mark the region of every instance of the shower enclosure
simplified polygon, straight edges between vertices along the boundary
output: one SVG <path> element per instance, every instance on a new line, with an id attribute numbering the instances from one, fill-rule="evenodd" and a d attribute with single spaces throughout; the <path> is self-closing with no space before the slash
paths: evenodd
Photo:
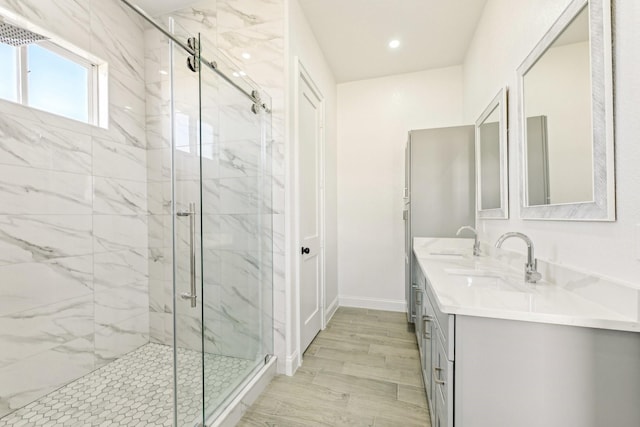
<path id="1" fill-rule="evenodd" d="M 104 129 L 86 128 L 92 162 L 86 173 L 93 197 L 88 205 L 86 232 L 92 243 L 88 249 L 82 309 L 58 302 L 58 296 L 39 296 L 37 311 L 12 312 L 0 303 L 0 426 L 61 425 L 145 425 L 210 426 L 270 360 L 273 351 L 271 109 L 269 96 L 245 77 L 209 42 L 210 35 L 190 32 L 171 14 L 151 18 L 128 0 L 106 0 L 91 12 L 91 21 L 105 28 L 91 29 L 94 46 L 100 36 L 117 38 L 117 29 L 108 25 L 130 25 L 139 37 L 139 80 L 123 71 L 134 60 L 126 57 L 127 43 L 115 42 L 122 52 L 101 51 L 109 65 L 109 125 Z M 30 277 L 3 267 L 8 245 L 35 246 L 45 220 L 21 221 L 21 232 L 12 232 L 17 214 L 30 218 L 42 214 L 34 204 L 22 203 L 22 212 L 0 211 L 0 278 L 3 295 L 14 293 L 16 300 L 29 297 L 17 288 Z M 24 356 L 46 367 L 46 376 L 17 362 L 22 338 L 5 333 L 10 327 L 32 329 L 34 339 L 44 336 L 53 343 L 49 352 L 69 352 L 73 369 L 63 366 L 37 348 Z M 6 165 L 2 142 L 29 139 L 28 124 L 0 120 L 0 172 Z M 55 132 L 55 126 L 81 129 L 77 123 L 55 122 L 50 130 L 44 115 L 37 133 Z M 22 116 L 27 110 L 0 99 L 0 113 Z M 75 323 L 78 309 L 86 329 L 61 323 L 62 313 Z M 68 259 L 41 256 L 30 259 L 34 266 Z M 13 198 L 30 198 L 28 187 L 22 195 L 15 190 Z M 44 276 L 54 288 L 59 286 L 55 276 Z M 79 267 L 67 267 L 75 281 Z M 126 135 L 112 144 L 110 139 L 115 133 Z M 73 225 L 65 225 L 65 232 L 78 234 Z M 108 190 L 99 188 L 103 180 L 111 186 Z M 70 348 L 79 345 L 77 336 L 81 336 L 83 349 Z"/>

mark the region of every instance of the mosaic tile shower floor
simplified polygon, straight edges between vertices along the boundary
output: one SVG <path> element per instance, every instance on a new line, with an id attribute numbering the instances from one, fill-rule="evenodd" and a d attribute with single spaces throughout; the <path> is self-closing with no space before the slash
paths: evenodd
<path id="1" fill-rule="evenodd" d="M 103 367 L 51 393 L 0 419 L 0 427 L 65 426 L 90 427 L 97 426 L 172 426 L 173 412 L 173 352 L 171 347 L 150 343 Z M 245 377 L 255 364 L 248 360 L 209 354 L 205 354 L 205 392 L 208 409 L 217 406 Z M 191 426 L 201 411 L 201 393 L 202 361 L 200 353 L 192 350 L 178 349 L 178 386 L 181 405 L 178 412 L 178 426 Z"/>

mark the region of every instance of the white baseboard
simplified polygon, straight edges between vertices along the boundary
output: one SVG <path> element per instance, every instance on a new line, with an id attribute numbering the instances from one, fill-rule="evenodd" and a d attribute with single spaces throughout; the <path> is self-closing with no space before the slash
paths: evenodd
<path id="1" fill-rule="evenodd" d="M 285 363 L 285 374 L 288 376 L 292 376 L 300 365 L 300 358 L 298 352 L 299 351 L 297 351 L 292 354 L 288 356 L 287 357 Z"/>
<path id="2" fill-rule="evenodd" d="M 246 383 L 239 395 L 219 414 L 214 414 L 213 419 L 207 419 L 206 426 L 213 427 L 231 427 L 236 426 L 250 406 L 253 404 L 268 385 L 276 374 L 276 358 L 272 357 L 248 383 Z"/>
<path id="3" fill-rule="evenodd" d="M 399 312 L 406 312 L 406 304 L 404 300 L 398 300 L 382 299 L 362 297 L 343 296 L 339 296 L 339 306 L 362 308 Z"/>
<path id="4" fill-rule="evenodd" d="M 339 299 L 337 295 L 336 297 L 329 305 L 325 312 L 325 326 L 329 322 L 335 313 L 339 306 Z"/>

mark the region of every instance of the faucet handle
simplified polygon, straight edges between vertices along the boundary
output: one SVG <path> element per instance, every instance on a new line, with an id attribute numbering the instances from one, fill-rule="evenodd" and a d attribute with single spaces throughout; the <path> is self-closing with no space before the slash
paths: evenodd
<path id="1" fill-rule="evenodd" d="M 537 271 L 537 261 L 535 258 L 532 263 L 532 264 L 527 263 L 526 265 L 525 263 L 525 281 L 528 283 L 535 283 L 540 280 L 541 280 L 542 276 L 540 275 L 542 274 Z"/>

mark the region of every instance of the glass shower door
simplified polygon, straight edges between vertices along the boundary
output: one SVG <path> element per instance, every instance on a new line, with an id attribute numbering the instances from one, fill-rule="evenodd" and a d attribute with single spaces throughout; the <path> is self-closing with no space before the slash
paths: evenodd
<path id="1" fill-rule="evenodd" d="M 197 66 L 200 54 L 192 55 L 173 42 L 172 55 L 172 101 L 171 105 L 172 127 L 172 146 L 171 157 L 173 214 L 171 218 L 172 223 L 165 228 L 173 230 L 173 298 L 174 304 L 173 329 L 174 333 L 175 425 L 180 427 L 204 424 L 203 405 L 203 367 L 202 362 L 203 340 L 202 316 L 201 233 L 200 115 L 199 98 L 200 73 Z M 191 38 L 183 29 L 177 28 L 173 31 L 176 38 L 195 47 L 199 45 L 198 38 Z"/>
<path id="2" fill-rule="evenodd" d="M 271 106 L 265 94 L 258 104 L 247 96 L 252 88 L 242 91 L 209 68 L 203 66 L 201 74 L 201 129 L 202 223 L 203 330 L 204 342 L 203 362 L 205 415 L 209 416 L 224 409 L 242 384 L 255 370 L 264 365 L 266 356 L 272 352 L 272 235 L 270 130 L 272 117 L 261 105 Z M 217 66 L 225 66 L 218 59 Z M 232 76 L 234 71 L 229 70 L 227 75 Z"/>

